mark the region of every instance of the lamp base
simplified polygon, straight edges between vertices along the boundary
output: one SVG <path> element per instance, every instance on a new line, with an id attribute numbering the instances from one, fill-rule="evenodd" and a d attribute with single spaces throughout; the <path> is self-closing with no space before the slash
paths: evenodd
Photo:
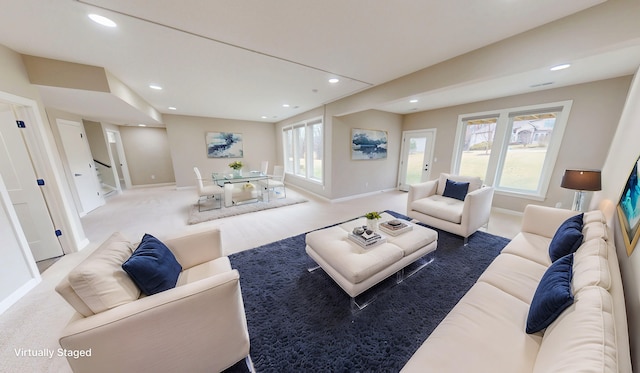
<path id="1" fill-rule="evenodd" d="M 572 210 L 582 212 L 583 210 L 584 205 L 585 193 L 584 191 L 576 191 L 574 196 L 574 200 L 572 206 Z"/>

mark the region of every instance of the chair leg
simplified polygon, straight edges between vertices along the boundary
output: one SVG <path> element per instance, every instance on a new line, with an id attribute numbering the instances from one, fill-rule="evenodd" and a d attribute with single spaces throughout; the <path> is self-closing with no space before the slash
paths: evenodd
<path id="1" fill-rule="evenodd" d="M 245 363 L 250 373 L 255 373 L 255 369 L 252 362 L 250 355 L 247 355 L 246 359 L 245 357 Z"/>

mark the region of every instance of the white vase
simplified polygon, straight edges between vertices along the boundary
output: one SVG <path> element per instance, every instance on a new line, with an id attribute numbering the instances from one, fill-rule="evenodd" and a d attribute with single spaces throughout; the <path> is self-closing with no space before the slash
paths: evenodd
<path id="1" fill-rule="evenodd" d="M 242 175 L 242 169 L 234 169 L 233 171 L 233 175 L 236 177 L 241 177 Z"/>
<path id="2" fill-rule="evenodd" d="M 367 219 L 367 228 L 372 231 L 377 232 L 378 228 L 378 219 Z"/>

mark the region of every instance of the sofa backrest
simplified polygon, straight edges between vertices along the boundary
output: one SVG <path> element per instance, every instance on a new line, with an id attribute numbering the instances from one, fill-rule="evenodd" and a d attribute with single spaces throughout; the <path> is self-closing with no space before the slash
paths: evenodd
<path id="1" fill-rule="evenodd" d="M 140 290 L 122 268 L 122 264 L 130 257 L 134 249 L 133 245 L 120 233 L 114 233 L 82 262 L 65 277 L 55 289 L 75 310 L 86 317 L 134 301 L 140 297 Z"/>
<path id="2" fill-rule="evenodd" d="M 449 173 L 441 173 L 439 177 L 436 194 L 443 195 L 446 184 L 447 179 L 458 182 L 469 182 L 469 187 L 467 193 L 474 191 L 482 187 L 482 180 L 478 177 L 448 174 Z"/>
<path id="3" fill-rule="evenodd" d="M 603 213 L 597 210 L 584 213 L 583 242 L 574 255 L 572 285 L 572 292 L 574 296 L 574 303 L 568 308 L 545 330 L 536 361 L 534 372 L 560 372 L 569 371 L 600 372 L 631 372 L 629 345 L 627 322 L 622 283 L 615 246 L 608 240 L 610 236 Z"/>

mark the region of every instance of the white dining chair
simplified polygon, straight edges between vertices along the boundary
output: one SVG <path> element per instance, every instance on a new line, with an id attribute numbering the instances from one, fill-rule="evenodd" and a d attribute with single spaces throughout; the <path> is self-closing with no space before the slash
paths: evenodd
<path id="1" fill-rule="evenodd" d="M 263 188 L 263 193 L 269 193 L 269 191 L 273 191 L 276 196 L 281 193 L 281 196 L 278 196 L 278 198 L 286 198 L 285 177 L 284 167 L 280 165 L 276 165 L 273 169 L 273 173 L 269 179 L 263 180 L 260 181 L 260 184 Z M 281 192 L 277 191 L 281 189 Z"/>
<path id="2" fill-rule="evenodd" d="M 198 206 L 199 212 L 206 211 L 206 210 L 202 210 L 202 202 L 212 199 L 218 203 L 213 203 L 213 208 L 207 210 L 209 210 L 222 207 L 222 197 L 224 193 L 224 189 L 218 185 L 212 184 L 205 185 L 198 167 L 194 167 L 194 172 L 196 175 L 199 197 L 198 202 Z"/>

